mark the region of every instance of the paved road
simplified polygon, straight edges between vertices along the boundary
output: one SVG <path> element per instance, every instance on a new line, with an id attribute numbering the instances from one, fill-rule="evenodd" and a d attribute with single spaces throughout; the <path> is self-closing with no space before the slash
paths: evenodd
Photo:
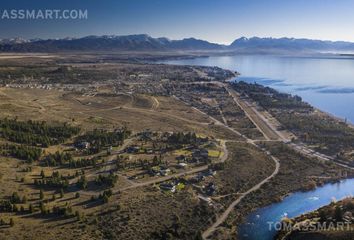
<path id="1" fill-rule="evenodd" d="M 246 115 L 253 123 L 257 128 L 264 136 L 267 140 L 285 140 L 284 136 L 283 136 L 275 129 L 274 128 L 265 117 L 261 115 L 259 111 L 249 102 L 241 99 L 241 98 L 237 92 L 230 87 L 224 83 L 224 87 L 228 92 L 233 99 L 236 104 L 244 111 Z"/>
<path id="2" fill-rule="evenodd" d="M 236 104 L 238 104 L 244 111 L 249 118 L 263 134 L 267 140 L 279 140 L 287 144 L 294 150 L 308 157 L 312 158 L 316 158 L 322 161 L 330 161 L 335 164 L 342 167 L 349 169 L 354 170 L 354 167 L 349 166 L 345 164 L 337 162 L 335 158 L 315 151 L 309 148 L 305 144 L 297 143 L 290 143 L 290 139 L 286 138 L 283 133 L 277 130 L 277 126 L 275 126 L 259 111 L 257 109 L 249 100 L 244 99 L 240 98 L 238 93 L 225 83 L 220 83 L 229 93 L 233 98 Z"/>

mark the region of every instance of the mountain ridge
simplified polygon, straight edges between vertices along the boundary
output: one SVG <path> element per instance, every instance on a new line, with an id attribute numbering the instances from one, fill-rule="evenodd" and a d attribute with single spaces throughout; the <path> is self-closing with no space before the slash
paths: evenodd
<path id="1" fill-rule="evenodd" d="M 229 45 L 225 45 L 216 43 L 212 43 L 201 39 L 192 38 L 186 38 L 179 40 L 173 40 L 163 37 L 155 38 L 145 34 L 136 34 L 134 35 L 124 35 L 120 36 L 114 35 L 108 35 L 98 36 L 92 35 L 79 38 L 47 39 L 38 39 L 26 40 L 21 38 L 3 39 L 0 40 L 0 52 L 45 52 L 68 51 L 150 51 L 154 50 L 163 51 L 176 51 L 180 50 L 197 51 L 225 51 L 248 52 L 255 52 L 270 51 L 268 52 L 285 51 L 291 52 L 298 51 L 311 51 L 315 52 L 328 51 L 354 51 L 354 42 L 339 41 L 317 40 L 301 38 L 269 38 L 252 37 L 250 38 L 242 37 L 235 40 Z"/>

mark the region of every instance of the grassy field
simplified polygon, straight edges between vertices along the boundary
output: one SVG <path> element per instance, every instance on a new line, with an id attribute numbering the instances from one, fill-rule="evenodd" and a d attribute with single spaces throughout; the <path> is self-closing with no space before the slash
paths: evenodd
<path id="1" fill-rule="evenodd" d="M 2 213 L 1 218 L 6 222 L 14 220 L 16 226 L 9 228 L 7 225 L 0 227 L 0 238 L 11 239 L 34 239 L 40 235 L 40 239 L 48 239 L 54 236 L 60 236 L 66 239 L 98 239 L 110 236 L 133 237 L 137 239 L 147 236 L 159 236 L 164 233 L 166 229 L 170 229 L 176 218 L 180 219 L 179 231 L 169 233 L 181 239 L 197 234 L 195 229 L 201 229 L 209 224 L 208 220 L 215 210 L 205 208 L 188 186 L 179 185 L 177 187 L 179 193 L 172 195 L 163 193 L 153 188 L 148 190 L 135 190 L 118 194 L 108 206 L 102 207 L 98 205 L 83 208 L 90 199 L 90 195 L 81 194 L 80 198 L 75 198 L 75 192 L 67 191 L 62 199 L 59 193 L 49 189 L 44 191 L 44 200 L 49 200 L 45 207 L 71 205 L 74 211 L 78 211 L 85 216 L 79 221 L 74 218 L 62 218 L 25 213 Z M 43 121 L 50 123 L 65 122 L 81 128 L 81 134 L 96 128 L 100 128 L 110 130 L 124 126 L 136 132 L 148 129 L 152 131 L 165 132 L 197 132 L 198 136 L 208 137 L 212 139 L 228 137 L 234 139 L 240 139 L 236 134 L 221 126 L 210 127 L 211 122 L 209 118 L 174 98 L 135 94 L 126 94 L 110 95 L 106 92 L 93 95 L 55 90 L 0 88 L 1 106 L 0 118 L 16 118 L 20 121 L 32 120 Z M 1 157 L 0 166 L 0 190 L 1 196 L 10 196 L 15 191 L 21 196 L 27 196 L 29 202 L 23 205 L 27 210 L 28 204 L 39 200 L 39 188 L 32 187 L 34 179 L 40 179 L 41 171 L 48 177 L 55 171 L 59 171 L 63 175 L 75 175 L 76 169 L 57 168 L 49 167 L 44 168 L 36 163 L 32 164 L 9 157 Z M 45 154 L 53 153 L 70 149 L 64 144 L 44 148 Z M 117 226 L 125 226 L 123 231 L 118 228 L 106 229 L 108 219 L 118 220 Z M 129 186 L 128 180 L 120 177 L 116 186 L 117 189 Z M 220 151 L 214 148 L 209 151 L 210 158 L 222 157 Z M 178 150 L 174 153 L 179 155 L 183 153 L 187 155 L 187 151 Z M 86 175 L 96 172 L 88 169 Z M 31 166 L 31 172 L 23 171 Z M 90 176 L 87 180 L 92 181 L 95 176 Z M 164 213 L 160 217 L 155 212 Z M 57 199 L 52 202 L 53 194 Z M 108 213 L 106 209 L 114 209 Z M 195 218 L 196 213 L 201 218 Z M 115 211 L 118 205 L 120 210 Z M 160 220 L 166 224 L 161 225 Z"/>

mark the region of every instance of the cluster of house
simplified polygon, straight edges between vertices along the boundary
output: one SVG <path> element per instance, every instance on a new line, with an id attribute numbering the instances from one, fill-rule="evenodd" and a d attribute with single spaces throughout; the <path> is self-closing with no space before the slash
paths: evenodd
<path id="1" fill-rule="evenodd" d="M 147 154 L 151 154 L 155 153 L 154 149 L 152 148 L 142 148 L 136 145 L 132 145 L 132 146 L 127 147 L 125 150 L 126 153 L 133 154 L 143 153 Z"/>
<path id="2" fill-rule="evenodd" d="M 207 149 L 203 148 L 194 148 L 190 147 L 192 148 L 187 148 L 184 150 L 191 150 L 192 154 L 191 153 L 191 157 L 187 157 L 184 155 L 180 155 L 176 157 L 176 159 L 179 163 L 178 166 L 183 168 L 187 166 L 186 162 L 190 161 L 195 162 L 207 162 L 209 158 L 209 153 Z"/>
<path id="3" fill-rule="evenodd" d="M 52 84 L 6 84 L 5 87 L 10 88 L 26 88 L 35 89 L 33 88 L 40 89 L 51 90 L 53 88 Z"/>

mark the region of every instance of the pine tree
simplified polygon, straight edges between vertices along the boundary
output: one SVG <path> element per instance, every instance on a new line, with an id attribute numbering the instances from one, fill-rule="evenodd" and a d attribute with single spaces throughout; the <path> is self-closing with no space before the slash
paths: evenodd
<path id="1" fill-rule="evenodd" d="M 16 204 L 14 204 L 12 209 L 14 213 L 15 212 L 18 212 L 18 208 Z"/>
<path id="2" fill-rule="evenodd" d="M 44 214 L 42 215 L 46 214 L 46 208 L 43 202 L 40 203 L 40 208 L 41 214 Z"/>
<path id="3" fill-rule="evenodd" d="M 75 211 L 75 216 L 76 216 L 78 221 L 82 220 L 81 219 L 81 216 L 79 211 Z"/>
<path id="4" fill-rule="evenodd" d="M 336 206 L 335 211 L 335 216 L 334 216 L 336 220 L 337 221 L 341 221 L 343 216 L 343 212 L 340 206 Z"/>
<path id="5" fill-rule="evenodd" d="M 196 240 L 203 240 L 202 234 L 199 230 L 194 238 Z"/>
<path id="6" fill-rule="evenodd" d="M 30 203 L 29 208 L 30 213 L 33 213 L 34 212 L 34 208 L 32 203 L 31 205 Z"/>
<path id="7" fill-rule="evenodd" d="M 43 170 L 42 169 L 40 175 L 43 180 L 45 178 L 45 174 Z"/>
<path id="8" fill-rule="evenodd" d="M 10 218 L 10 226 L 13 227 L 15 223 L 14 222 L 13 218 Z"/>
<path id="9" fill-rule="evenodd" d="M 43 200 L 44 198 L 44 193 L 42 189 L 40 191 L 40 199 Z"/>
<path id="10" fill-rule="evenodd" d="M 64 191 L 61 187 L 60 192 L 60 198 L 63 198 L 64 196 Z"/>
<path id="11" fill-rule="evenodd" d="M 104 203 L 108 203 L 109 201 L 109 197 L 107 195 L 103 195 L 103 201 Z"/>

